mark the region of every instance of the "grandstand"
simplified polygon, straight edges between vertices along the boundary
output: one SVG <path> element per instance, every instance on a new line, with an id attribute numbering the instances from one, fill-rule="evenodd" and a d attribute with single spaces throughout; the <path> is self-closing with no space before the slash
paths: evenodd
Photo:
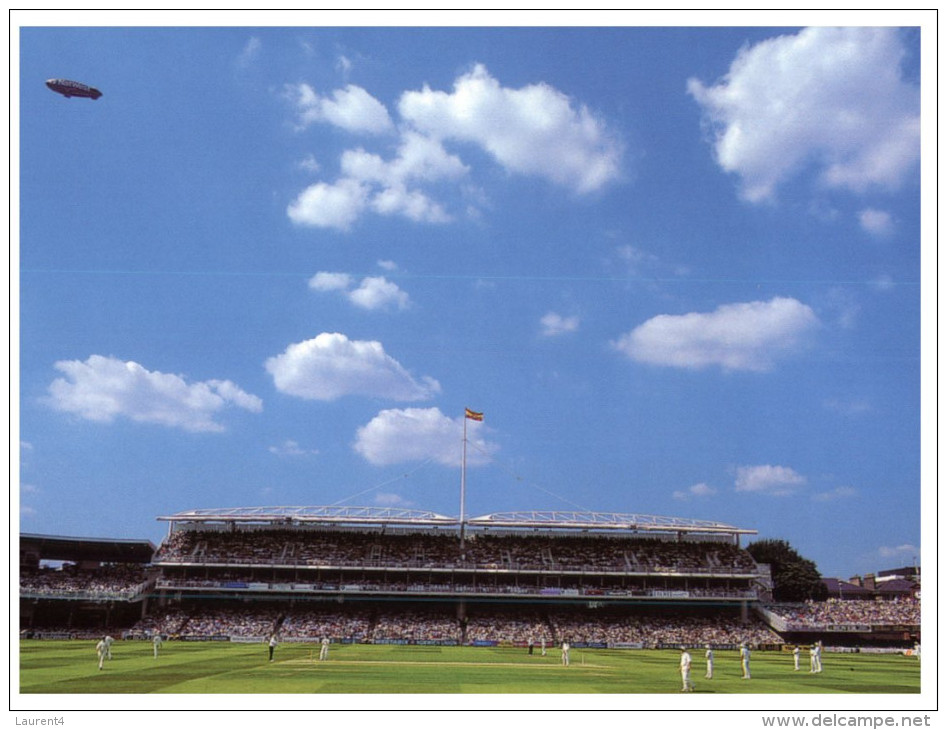
<path id="1" fill-rule="evenodd" d="M 500 512 L 463 521 L 419 509 L 336 507 L 272 507 L 193 510 L 156 518 L 169 526 L 159 548 L 142 541 L 130 542 L 121 553 L 121 541 L 87 541 L 21 535 L 21 629 L 72 631 L 91 625 L 132 638 L 157 633 L 190 640 L 258 641 L 275 632 L 285 641 L 315 641 L 325 636 L 336 642 L 481 645 L 571 642 L 576 647 L 664 647 L 684 644 L 732 647 L 742 642 L 775 647 L 787 640 L 902 643 L 919 639 L 919 616 L 909 612 L 879 630 L 878 612 L 842 622 L 820 614 L 805 623 L 772 603 L 769 566 L 757 564 L 740 543 L 757 532 L 717 522 L 632 514 L 576 512 Z M 40 559 L 75 561 L 64 571 L 43 571 Z"/>
<path id="2" fill-rule="evenodd" d="M 32 634 L 35 627 L 42 627 L 47 635 L 79 636 L 100 633 L 102 627 L 128 624 L 145 615 L 157 577 L 149 567 L 156 548 L 151 541 L 20 534 L 20 627 L 25 636 Z M 51 568 L 53 564 L 63 564 L 55 569 Z"/>
<path id="3" fill-rule="evenodd" d="M 169 534 L 152 562 L 162 570 L 158 590 L 194 596 L 204 593 L 345 599 L 454 597 L 487 601 L 515 596 L 541 602 L 636 602 L 676 599 L 750 602 L 759 599 L 759 567 L 739 545 L 739 536 L 754 533 L 723 524 L 637 515 L 538 512 L 493 514 L 467 521 L 463 533 L 455 520 L 437 514 L 410 510 L 322 507 L 219 510 L 199 510 L 158 518 L 170 523 Z"/>
<path id="4" fill-rule="evenodd" d="M 737 625 L 749 627 L 756 621 L 750 608 L 766 589 L 766 574 L 740 546 L 740 538 L 756 532 L 716 522 L 631 514 L 560 512 L 496 513 L 459 522 L 454 518 L 418 510 L 357 507 L 272 507 L 189 511 L 157 518 L 169 524 L 169 533 L 152 561 L 161 571 L 156 587 L 161 605 L 186 608 L 183 624 L 178 611 L 161 629 L 188 636 L 196 627 L 233 625 L 228 611 L 234 602 L 252 600 L 267 629 L 301 641 L 325 633 L 340 641 L 470 644 L 559 642 L 568 636 L 576 644 L 642 643 L 642 636 L 654 636 L 638 624 L 652 620 L 656 612 L 668 618 L 677 611 L 727 613 Z M 762 631 L 770 644 L 779 639 Z M 623 630 L 612 624 L 624 618 Z M 629 623 L 629 611 L 639 615 Z"/>

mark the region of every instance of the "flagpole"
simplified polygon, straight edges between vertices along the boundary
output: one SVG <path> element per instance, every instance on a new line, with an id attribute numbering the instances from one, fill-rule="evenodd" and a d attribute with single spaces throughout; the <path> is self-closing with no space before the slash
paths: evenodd
<path id="1" fill-rule="evenodd" d="M 483 413 L 474 411 L 466 407 L 463 417 L 463 451 L 462 460 L 460 510 L 460 537 L 461 557 L 465 560 L 465 538 L 466 520 L 465 503 L 466 481 L 467 427 L 467 420 L 483 421 Z"/>
<path id="2" fill-rule="evenodd" d="M 461 483 L 460 506 L 460 538 L 461 558 L 465 560 L 465 502 L 466 480 L 466 460 L 467 438 L 467 411 L 465 408 L 465 413 L 463 419 L 463 445 L 462 466 Z"/>

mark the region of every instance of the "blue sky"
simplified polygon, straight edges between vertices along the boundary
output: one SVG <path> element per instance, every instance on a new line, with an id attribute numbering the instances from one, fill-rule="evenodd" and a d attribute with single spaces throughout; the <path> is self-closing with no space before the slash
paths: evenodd
<path id="1" fill-rule="evenodd" d="M 563 28 L 47 27 L 21 27 L 19 51 L 19 525 L 22 532 L 160 539 L 166 528 L 154 518 L 186 509 L 268 505 L 391 505 L 458 515 L 463 408 L 485 412 L 483 424 L 469 423 L 467 513 L 576 508 L 719 520 L 791 542 L 827 575 L 844 576 L 914 563 L 921 546 L 921 325 L 920 30 L 916 27 Z M 52 77 L 73 78 L 103 90 L 98 101 L 60 98 L 42 83 Z"/>

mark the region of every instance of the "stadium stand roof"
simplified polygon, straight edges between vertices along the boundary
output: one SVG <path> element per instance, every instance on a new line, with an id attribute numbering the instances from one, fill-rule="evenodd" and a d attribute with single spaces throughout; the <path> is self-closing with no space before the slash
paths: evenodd
<path id="1" fill-rule="evenodd" d="M 905 579 L 894 579 L 892 580 L 877 582 L 875 586 L 875 592 L 881 595 L 888 596 L 908 596 L 912 595 L 918 590 L 918 586 L 915 582 Z"/>
<path id="2" fill-rule="evenodd" d="M 427 511 L 399 508 L 336 506 L 271 506 L 232 508 L 198 509 L 181 512 L 168 516 L 158 516 L 158 521 L 181 522 L 247 522 L 270 523 L 385 524 L 439 525 L 454 526 L 458 524 L 454 518 Z"/>
<path id="3" fill-rule="evenodd" d="M 29 551 L 38 553 L 40 560 L 90 561 L 109 562 L 149 563 L 156 550 L 156 546 L 148 540 L 96 538 L 59 536 L 20 533 L 20 547 Z"/>
<path id="4" fill-rule="evenodd" d="M 877 575 L 877 579 L 881 580 L 895 578 L 905 578 L 918 577 L 920 573 L 920 570 L 918 566 L 907 566 L 899 568 L 878 571 Z"/>
<path id="5" fill-rule="evenodd" d="M 356 525 L 387 525 L 460 527 L 460 519 L 428 511 L 397 508 L 340 506 L 285 506 L 281 507 L 258 507 L 198 509 L 157 517 L 158 521 L 177 522 L 255 523 L 285 524 L 310 523 Z M 609 530 L 700 533 L 737 535 L 744 534 L 757 534 L 756 530 L 740 528 L 714 521 L 635 514 L 563 511 L 518 511 L 495 513 L 464 520 L 467 528 L 514 528 L 588 530 Z"/>
<path id="6" fill-rule="evenodd" d="M 591 529 L 610 529 L 640 531 L 668 531 L 740 534 L 756 534 L 756 530 L 744 529 L 718 522 L 701 520 L 637 514 L 561 511 L 522 511 L 497 513 L 471 519 L 466 524 L 473 526 L 549 527 L 558 529 L 567 528 L 586 530 Z"/>
<path id="7" fill-rule="evenodd" d="M 830 598 L 866 598 L 874 595 L 872 590 L 853 583 L 835 578 L 823 578 L 822 581 L 825 585 Z"/>

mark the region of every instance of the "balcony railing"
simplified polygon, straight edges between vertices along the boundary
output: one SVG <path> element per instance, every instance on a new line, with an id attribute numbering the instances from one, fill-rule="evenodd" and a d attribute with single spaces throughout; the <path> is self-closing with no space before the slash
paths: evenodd
<path id="1" fill-rule="evenodd" d="M 46 585 L 40 586 L 20 585 L 20 597 L 30 599 L 50 599 L 100 602 L 113 601 L 121 601 L 130 602 L 149 593 L 155 584 L 155 578 L 129 587 L 119 588 L 82 589 L 65 586 Z"/>
<path id="2" fill-rule="evenodd" d="M 593 601 L 627 598 L 757 600 L 758 594 L 754 589 L 705 589 L 695 588 L 675 590 L 654 587 L 648 588 L 605 589 L 596 587 L 573 587 L 561 588 L 530 586 L 419 584 L 399 584 L 351 583 L 347 584 L 283 582 L 279 583 L 232 580 L 185 579 L 160 578 L 155 586 L 159 590 L 215 591 L 280 594 L 320 594 L 341 595 L 355 593 L 362 595 L 448 595 L 453 596 L 476 595 L 512 595 L 542 599 L 580 598 Z"/>
<path id="3" fill-rule="evenodd" d="M 733 577 L 751 578 L 759 576 L 755 567 L 741 566 L 669 565 L 648 566 L 604 565 L 591 563 L 579 564 L 560 562 L 514 561 L 481 562 L 457 560 L 407 560 L 347 558 L 306 558 L 263 556 L 228 556 L 202 555 L 172 558 L 157 558 L 153 564 L 163 567 L 274 568 L 302 570 L 373 569 L 416 571 L 461 571 L 495 573 L 592 574 L 611 575 Z"/>

